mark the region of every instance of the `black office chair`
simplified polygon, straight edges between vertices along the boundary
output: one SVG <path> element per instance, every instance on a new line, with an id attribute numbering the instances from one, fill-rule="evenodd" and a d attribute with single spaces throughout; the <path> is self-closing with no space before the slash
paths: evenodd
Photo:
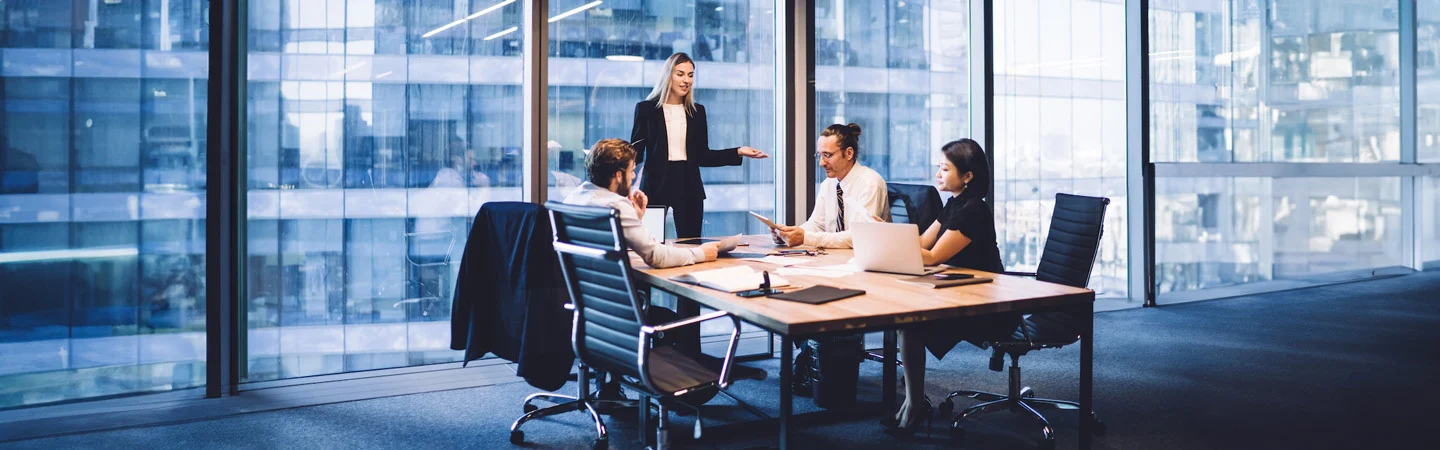
<path id="1" fill-rule="evenodd" d="M 579 398 L 550 407 L 529 411 L 511 426 L 511 442 L 518 444 L 525 439 L 519 428 L 527 420 L 570 411 L 587 410 L 595 422 L 599 436 L 593 446 L 598 449 L 608 447 L 608 434 L 588 395 L 587 367 L 607 372 L 644 398 L 645 407 L 638 408 L 643 437 L 649 426 L 651 401 L 659 407 L 654 448 L 668 448 L 668 411 L 679 404 L 678 397 L 689 392 L 728 387 L 740 328 L 739 319 L 724 312 L 715 312 L 661 325 L 647 326 L 645 303 L 637 296 L 626 245 L 622 237 L 619 213 L 610 208 L 569 205 L 552 202 L 545 204 L 550 211 L 557 252 L 574 311 L 572 344 L 582 367 L 578 372 Z M 671 347 L 655 347 L 655 342 L 664 332 L 724 317 L 730 317 L 733 328 L 723 364 L 718 373 L 689 356 Z M 701 425 L 697 414 L 696 437 L 700 435 Z"/>
<path id="2" fill-rule="evenodd" d="M 1004 395 L 979 391 L 961 390 L 950 393 L 939 407 L 940 415 L 946 416 L 953 412 L 954 398 L 962 396 L 984 401 L 966 409 L 954 418 L 951 427 L 952 438 L 963 441 L 965 433 L 960 420 L 984 413 L 1005 409 L 1032 416 L 1042 427 L 1043 440 L 1038 444 L 1041 449 L 1053 449 L 1055 445 L 1052 428 L 1038 409 L 1063 410 L 1079 410 L 1079 403 L 1061 400 L 1034 398 L 1034 392 L 1028 387 L 1022 387 L 1019 357 L 1032 350 L 1062 347 L 1079 341 L 1082 315 L 1091 313 L 1087 310 L 1082 312 L 1053 312 L 1034 314 L 1023 320 L 1010 340 L 988 343 L 994 350 L 989 364 L 992 371 L 1002 371 L 1004 354 L 1010 356 L 1008 393 Z M 1083 288 L 1087 285 L 1101 239 L 1104 216 L 1109 199 L 1065 194 L 1058 194 L 1043 255 L 1035 273 L 1006 273 L 1010 275 L 1031 276 L 1042 281 Z M 1093 421 L 1095 434 L 1104 435 L 1105 426 L 1092 412 L 1088 419 Z"/>

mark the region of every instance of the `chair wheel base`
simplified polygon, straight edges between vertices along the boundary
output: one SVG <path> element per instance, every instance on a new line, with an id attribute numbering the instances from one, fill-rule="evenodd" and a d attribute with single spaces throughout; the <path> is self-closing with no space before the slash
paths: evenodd
<path id="1" fill-rule="evenodd" d="M 1053 439 L 1049 440 L 1044 440 L 1040 441 L 1037 445 L 1037 450 L 1055 450 L 1056 446 L 1056 442 Z"/>
<path id="2" fill-rule="evenodd" d="M 608 439 L 598 439 L 593 443 L 592 448 L 594 450 L 605 450 L 609 448 L 608 443 Z"/>
<path id="3" fill-rule="evenodd" d="M 524 441 L 524 435 L 523 431 L 517 430 L 511 432 L 510 437 L 510 443 L 516 445 L 521 445 Z"/>

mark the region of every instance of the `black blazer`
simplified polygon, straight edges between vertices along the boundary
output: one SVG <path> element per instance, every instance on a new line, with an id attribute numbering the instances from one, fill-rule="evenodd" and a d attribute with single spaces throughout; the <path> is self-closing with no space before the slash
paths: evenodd
<path id="1" fill-rule="evenodd" d="M 490 202 L 484 204 L 476 216 L 466 244 L 452 300 L 451 349 L 465 351 L 463 359 L 465 363 L 491 353 L 517 364 L 517 374 L 533 386 L 547 390 L 557 390 L 567 382 L 574 359 L 570 338 L 572 314 L 563 308 L 569 300 L 552 243 L 553 235 L 546 209 L 537 204 L 518 202 Z"/>
<path id="2" fill-rule="evenodd" d="M 654 199 L 661 196 L 663 200 L 693 200 L 706 198 L 698 167 L 736 166 L 741 164 L 738 147 L 711 151 L 708 145 L 708 129 L 705 108 L 700 104 L 695 104 L 695 111 L 687 119 L 686 152 L 688 163 L 681 173 L 670 170 L 668 157 L 669 151 L 669 142 L 663 110 L 657 107 L 658 100 L 646 100 L 636 104 L 631 139 L 632 144 L 638 152 L 636 164 L 646 164 L 642 176 L 640 189 Z M 686 177 L 681 182 L 684 187 L 683 192 L 670 192 L 658 197 L 660 187 L 667 186 L 667 177 L 678 175 Z"/>

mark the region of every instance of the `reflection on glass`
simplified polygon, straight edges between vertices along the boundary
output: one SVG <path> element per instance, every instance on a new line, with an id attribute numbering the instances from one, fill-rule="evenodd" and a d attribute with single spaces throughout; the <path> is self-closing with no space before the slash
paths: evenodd
<path id="1" fill-rule="evenodd" d="M 594 5 L 589 0 L 548 0 L 551 17 L 549 55 L 548 198 L 560 201 L 585 179 L 584 166 L 585 150 L 604 137 L 630 139 L 636 103 L 645 99 L 663 69 L 663 61 L 675 52 L 686 52 L 696 61 L 694 101 L 706 107 L 710 146 L 715 149 L 750 145 L 773 154 L 774 131 L 774 0 L 680 2 L 664 0 L 609 1 Z M 703 231 L 709 235 L 760 233 L 765 228 L 744 212 L 774 215 L 774 159 L 745 159 L 743 165 L 700 169 L 706 188 Z"/>
<path id="2" fill-rule="evenodd" d="M 1003 260 L 1008 269 L 1032 271 L 1040 261 L 1057 192 L 1110 198 L 1099 255 L 1089 283 L 1101 297 L 1127 297 L 1126 128 L 1124 97 L 1124 6 L 1122 2 L 1082 0 L 1065 1 L 1021 0 L 995 3 L 995 150 L 997 224 Z"/>
<path id="3" fill-rule="evenodd" d="M 450 298 L 471 220 L 484 202 L 521 200 L 520 33 L 512 31 L 520 24 L 521 3 L 504 1 L 400 0 L 253 0 L 249 2 L 248 177 L 249 231 L 246 381 L 253 381 L 453 361 L 460 356 L 449 348 Z"/>
<path id="4" fill-rule="evenodd" d="M 1416 31 L 1417 57 L 1416 63 L 1417 71 L 1417 144 L 1418 158 L 1419 162 L 1440 163 L 1440 99 L 1440 69 L 1440 0 L 1417 0 L 1417 27 Z"/>
<path id="5" fill-rule="evenodd" d="M 1421 228 L 1418 236 L 1420 244 L 1421 259 L 1426 270 L 1433 270 L 1440 267 L 1440 177 L 1419 178 L 1421 186 L 1420 193 L 1422 201 L 1420 209 L 1417 213 L 1421 219 Z"/>
<path id="6" fill-rule="evenodd" d="M 860 163 L 877 171 L 889 183 L 933 185 L 942 144 L 969 136 L 969 2 L 919 0 L 878 2 L 849 0 L 824 0 L 816 3 L 815 15 L 816 77 L 816 126 L 819 130 L 833 123 L 855 123 L 862 127 Z M 823 172 L 816 181 L 823 181 Z"/>
<path id="7" fill-rule="evenodd" d="M 1314 274 L 1401 264 L 1400 182 L 1398 178 L 1160 178 L 1156 185 L 1156 269 L 1159 292 L 1181 291 L 1267 280 L 1293 279 Z"/>
<path id="8" fill-rule="evenodd" d="M 5 67 L 0 79 L 0 356 L 0 408 L 102 396 L 202 386 L 205 372 L 204 210 L 209 1 L 174 0 L 141 2 L 0 2 L 0 47 Z"/>
<path id="9" fill-rule="evenodd" d="M 1398 4 L 1391 0 L 1317 0 L 1241 2 L 1195 2 L 1160 0 L 1151 2 L 1152 138 L 1152 159 L 1157 162 L 1377 162 L 1399 160 L 1399 93 Z"/>

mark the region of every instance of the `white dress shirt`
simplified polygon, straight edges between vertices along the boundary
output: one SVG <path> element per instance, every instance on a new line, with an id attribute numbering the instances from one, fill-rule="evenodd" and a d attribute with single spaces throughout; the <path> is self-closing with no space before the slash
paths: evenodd
<path id="1" fill-rule="evenodd" d="M 874 222 L 873 215 L 888 221 L 888 194 L 886 182 L 876 171 L 857 163 L 842 180 L 828 178 L 823 181 L 816 193 L 816 204 L 809 219 L 800 227 L 805 230 L 804 245 L 828 248 L 852 248 L 851 235 L 852 224 L 863 222 Z M 838 227 L 839 206 L 836 194 L 836 183 L 843 189 L 845 205 L 844 214 L 846 231 L 834 232 Z"/>
<path id="2" fill-rule="evenodd" d="M 687 160 L 686 144 L 688 119 L 683 105 L 675 104 L 663 104 L 662 109 L 664 114 L 668 143 L 668 161 L 683 161 Z"/>
<path id="3" fill-rule="evenodd" d="M 607 189 L 600 188 L 587 180 L 563 200 L 564 204 L 609 207 L 616 209 L 619 213 L 623 235 L 628 247 L 637 254 L 645 263 L 653 268 L 664 268 L 688 265 L 704 261 L 705 257 L 704 251 L 699 248 L 682 248 L 665 245 L 648 233 L 630 200 Z"/>

